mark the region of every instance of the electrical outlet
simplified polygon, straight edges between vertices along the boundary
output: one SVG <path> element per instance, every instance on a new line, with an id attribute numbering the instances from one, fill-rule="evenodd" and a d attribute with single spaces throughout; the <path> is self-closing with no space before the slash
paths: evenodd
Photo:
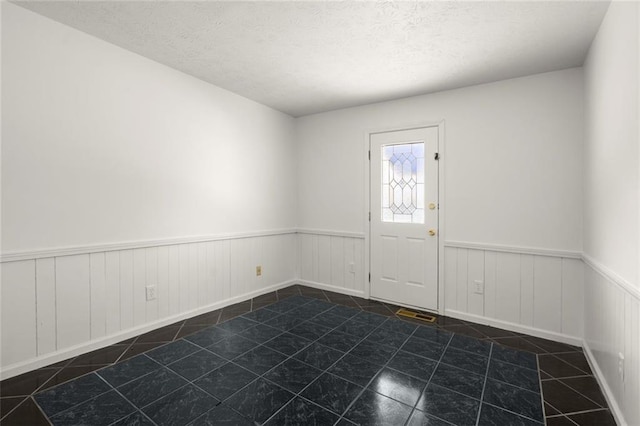
<path id="1" fill-rule="evenodd" d="M 624 382 L 625 378 L 624 365 L 624 357 L 623 353 L 620 352 L 618 355 L 618 370 L 621 381 Z"/>
<path id="2" fill-rule="evenodd" d="M 155 300 L 156 298 L 156 286 L 152 285 L 146 287 L 146 300 L 148 301 Z"/>
<path id="3" fill-rule="evenodd" d="M 475 280 L 473 281 L 474 289 L 474 293 L 477 294 L 483 294 L 484 292 L 484 284 L 482 280 Z"/>
<path id="4" fill-rule="evenodd" d="M 256 266 L 256 276 L 261 276 L 262 274 L 262 269 L 261 265 L 257 265 L 259 266 Z"/>
<path id="5" fill-rule="evenodd" d="M 354 262 L 350 262 L 349 265 L 349 272 L 351 273 L 355 273 L 355 266 Z"/>

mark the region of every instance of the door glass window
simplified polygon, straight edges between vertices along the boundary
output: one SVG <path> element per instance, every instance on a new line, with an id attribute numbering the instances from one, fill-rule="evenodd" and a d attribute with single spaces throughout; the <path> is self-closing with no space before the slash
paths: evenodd
<path id="1" fill-rule="evenodd" d="M 418 142 L 382 146 L 382 222 L 424 224 L 424 165 L 424 141 Z"/>

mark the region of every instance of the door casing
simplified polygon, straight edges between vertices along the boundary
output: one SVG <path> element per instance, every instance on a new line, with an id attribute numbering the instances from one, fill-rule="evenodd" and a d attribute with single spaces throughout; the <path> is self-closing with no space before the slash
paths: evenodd
<path id="1" fill-rule="evenodd" d="M 438 231 L 438 308 L 436 313 L 443 315 L 445 310 L 444 303 L 445 299 L 444 288 L 444 253 L 445 231 L 445 212 L 446 207 L 444 202 L 445 186 L 445 165 L 446 161 L 445 144 L 445 120 L 436 122 L 416 123 L 404 125 L 366 130 L 364 137 L 363 156 L 365 164 L 364 171 L 364 208 L 363 217 L 365 222 L 364 261 L 364 280 L 365 298 L 371 299 L 371 287 L 369 279 L 370 270 L 371 240 L 371 224 L 369 220 L 369 215 L 371 211 L 370 198 L 370 181 L 371 163 L 369 159 L 370 141 L 371 134 L 385 132 L 408 130 L 427 127 L 438 127 L 438 151 L 439 155 L 438 174 L 438 196 L 439 200 Z"/>

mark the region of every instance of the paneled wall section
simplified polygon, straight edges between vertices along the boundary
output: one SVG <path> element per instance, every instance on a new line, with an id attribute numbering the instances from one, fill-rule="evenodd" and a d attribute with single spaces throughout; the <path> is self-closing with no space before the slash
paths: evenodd
<path id="1" fill-rule="evenodd" d="M 544 337 L 557 338 L 578 344 L 583 333 L 583 266 L 579 258 L 539 254 L 531 254 L 485 249 L 475 249 L 447 246 L 444 252 L 445 313 L 454 316 L 464 316 L 481 322 L 541 333 Z M 476 281 L 481 281 L 482 292 L 476 291 Z"/>
<path id="2" fill-rule="evenodd" d="M 310 231 L 299 231 L 298 236 L 299 262 L 299 277 L 301 282 L 310 286 L 356 295 L 363 296 L 365 292 L 364 269 L 364 237 L 324 233 L 314 233 Z"/>
<path id="3" fill-rule="evenodd" d="M 585 348 L 612 408 L 618 417 L 619 424 L 640 425 L 640 351 L 640 292 L 631 285 L 602 272 L 601 268 L 592 266 L 591 262 L 585 261 Z M 622 357 L 623 374 L 619 371 L 620 363 L 619 353 Z"/>
<path id="4" fill-rule="evenodd" d="M 161 322 L 224 305 L 238 298 L 246 298 L 292 282 L 296 277 L 296 233 L 291 233 L 179 244 L 2 262 L 1 322 L 2 342 L 1 357 L 3 376 L 15 367 L 36 358 L 59 354 L 63 355 L 69 351 L 107 338 L 158 326 Z M 146 301 L 146 286 L 155 285 L 158 297 L 154 300 Z M 262 265 L 262 276 L 256 276 L 256 265 Z"/>

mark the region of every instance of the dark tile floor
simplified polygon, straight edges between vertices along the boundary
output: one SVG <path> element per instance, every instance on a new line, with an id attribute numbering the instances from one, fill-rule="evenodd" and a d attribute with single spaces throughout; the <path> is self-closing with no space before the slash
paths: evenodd
<path id="1" fill-rule="evenodd" d="M 442 316 L 434 325 L 398 319 L 394 314 L 398 307 L 387 304 L 300 286 L 294 286 L 195 317 L 82 356 L 0 382 L 0 416 L 2 425 L 78 424 L 91 425 L 250 425 L 254 424 L 281 425 L 539 425 L 616 425 L 582 351 L 576 347 Z"/>

